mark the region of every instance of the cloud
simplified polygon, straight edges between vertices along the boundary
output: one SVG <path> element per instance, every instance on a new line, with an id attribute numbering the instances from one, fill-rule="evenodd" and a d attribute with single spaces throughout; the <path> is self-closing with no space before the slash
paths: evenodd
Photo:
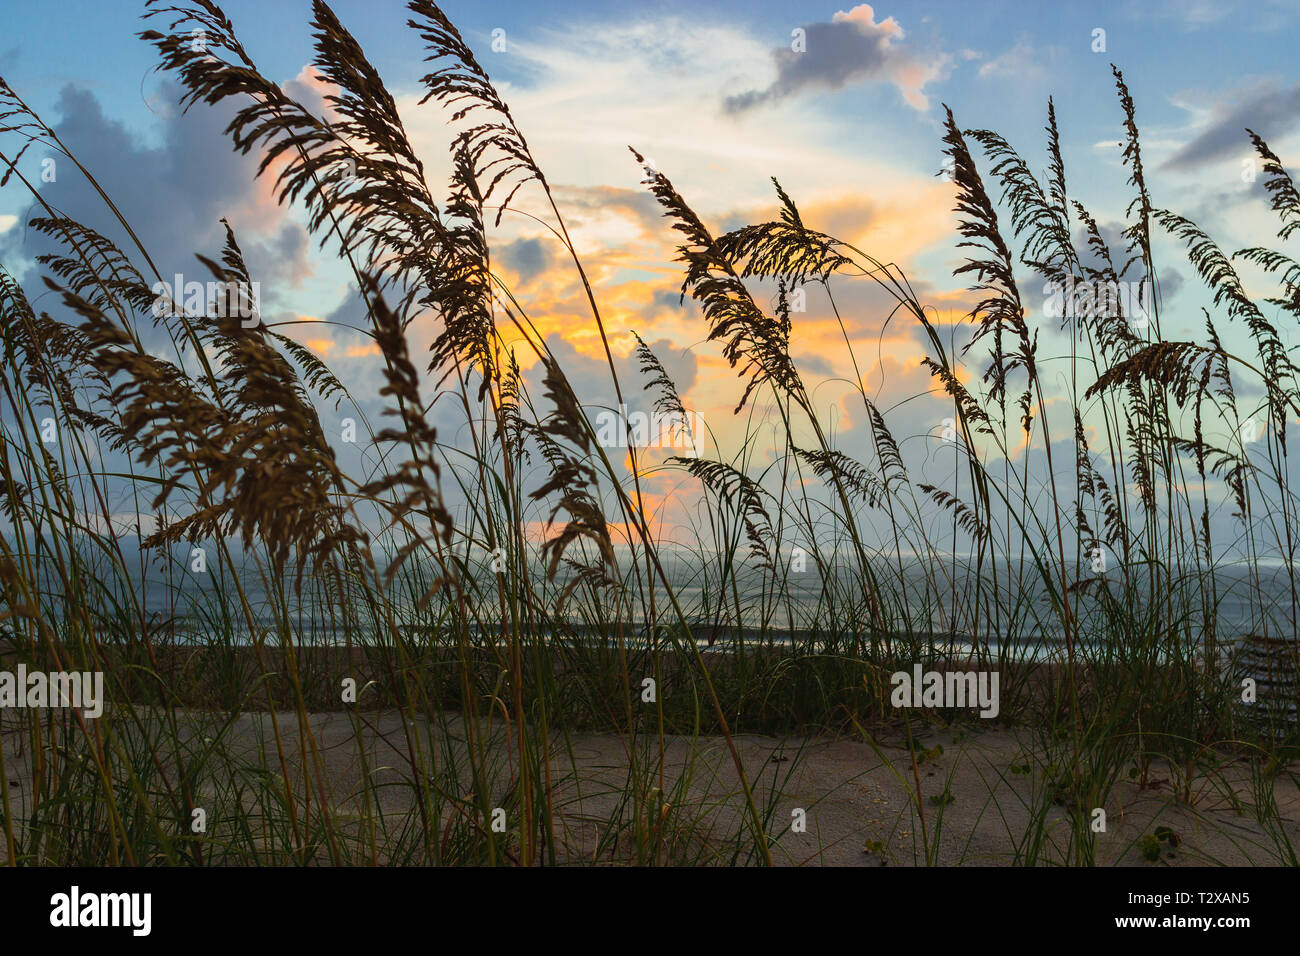
<path id="1" fill-rule="evenodd" d="M 259 156 L 235 154 L 223 132 L 233 110 L 223 105 L 182 112 L 172 106 L 159 112 L 158 145 L 145 142 L 122 123 L 107 116 L 93 93 L 70 85 L 61 91 L 56 108 L 60 118 L 52 128 L 112 198 L 167 281 L 176 273 L 204 282 L 210 276 L 195 258 L 196 252 L 215 258 L 226 239 L 220 218 L 227 217 L 263 291 L 263 301 L 275 300 L 284 286 L 297 286 L 309 272 L 307 235 L 254 179 Z M 66 159 L 55 154 L 54 181 L 43 181 L 40 155 L 33 149 L 22 162 L 34 165 L 28 176 L 51 206 L 114 241 L 143 271 L 146 266 L 135 245 L 89 181 Z M 62 244 L 30 229 L 15 228 L 0 232 L 0 260 L 11 266 L 45 253 L 67 253 Z M 142 331 L 147 346 L 164 343 L 164 333 L 146 325 Z M 179 101 L 181 89 L 167 82 L 162 98 L 171 104 Z M 39 205 L 32 205 L 29 215 L 44 215 Z"/>
<path id="2" fill-rule="evenodd" d="M 309 236 L 305 228 L 297 222 L 286 222 L 277 235 L 265 242 L 259 241 L 241 242 L 241 248 L 252 277 L 266 284 L 273 284 L 280 287 L 300 288 L 304 279 L 311 276 L 314 270 L 309 258 L 310 245 Z"/>
<path id="3" fill-rule="evenodd" d="M 643 170 L 628 151 L 630 144 L 655 163 L 713 230 L 726 229 L 726 214 L 772 204 L 771 175 L 803 203 L 826 197 L 831 185 L 871 182 L 875 196 L 903 195 L 932 179 L 940 159 L 916 172 L 887 143 L 898 122 L 883 114 L 857 116 L 851 126 L 824 102 L 793 98 L 745 114 L 724 116 L 723 97 L 756 86 L 755 65 L 769 63 L 771 44 L 732 20 L 701 14 L 689 20 L 674 18 L 559 22 L 528 37 L 512 38 L 508 72 L 514 80 L 501 91 L 548 179 L 583 259 L 610 246 L 640 250 L 640 260 L 654 268 L 672 261 L 678 237 L 643 183 Z M 436 157 L 446 153 L 445 115 L 418 104 L 418 92 L 397 96 L 404 123 L 420 156 Z M 530 186 L 514 196 L 515 208 L 550 221 L 552 215 L 544 196 Z M 555 242 L 522 215 L 503 218 L 509 239 L 539 237 L 556 252 Z M 908 134 L 940 151 L 930 117 L 914 114 Z M 431 178 L 435 194 L 443 188 Z M 861 147 L 849 148 L 846 136 Z"/>
<path id="4" fill-rule="evenodd" d="M 551 261 L 550 251 L 540 238 L 524 238 L 503 244 L 495 250 L 495 256 L 505 267 L 518 276 L 520 285 L 525 285 L 532 279 L 546 271 Z"/>
<path id="5" fill-rule="evenodd" d="M 1182 274 L 1173 268 L 1168 268 L 1158 273 L 1161 294 L 1166 301 L 1171 299 L 1185 286 L 1185 280 Z"/>
<path id="6" fill-rule="evenodd" d="M 1023 82 L 1042 79 L 1046 72 L 1046 68 L 1039 55 L 1039 51 L 1026 38 L 1021 38 L 1009 49 L 997 57 L 981 65 L 977 74 L 983 78 L 995 77 L 1012 78 Z M 1055 58 L 1061 52 L 1054 48 L 1048 48 Z"/>
<path id="7" fill-rule="evenodd" d="M 1256 31 L 1269 31 L 1290 26 L 1300 6 L 1296 0 L 1157 0 L 1128 0 L 1124 12 L 1129 19 L 1140 21 L 1175 21 L 1188 30 L 1199 30 L 1226 23 L 1237 29 Z"/>
<path id="8" fill-rule="evenodd" d="M 589 219 L 612 214 L 620 214 L 635 222 L 647 233 L 652 234 L 662 232 L 664 211 L 647 188 L 631 189 L 600 185 L 582 186 L 560 185 L 554 191 L 566 210 L 579 211 L 574 221 L 581 225 Z"/>
<path id="9" fill-rule="evenodd" d="M 693 308 L 695 302 L 688 296 L 683 296 L 679 288 L 672 286 L 656 289 L 653 294 L 652 304 L 656 307 L 674 312 L 685 312 Z"/>
<path id="10" fill-rule="evenodd" d="M 1233 14 L 1235 5 L 1229 0 L 1161 0 L 1155 3 L 1145 0 L 1141 3 L 1130 2 L 1127 12 L 1132 19 L 1175 20 L 1190 28 L 1198 28 L 1208 26 L 1219 22 Z"/>
<path id="11" fill-rule="evenodd" d="M 577 349 L 558 332 L 546 336 L 546 347 L 564 371 L 580 401 L 592 412 L 601 408 L 612 409 L 618 406 L 610 375 L 608 362 L 603 354 L 589 355 Z M 675 345 L 668 338 L 656 338 L 646 343 L 672 380 L 678 394 L 690 405 L 689 394 L 697 382 L 699 361 L 695 353 Z M 631 410 L 649 411 L 661 394 L 658 389 L 646 391 L 649 376 L 640 369 L 640 360 L 629 347 L 625 354 L 614 353 L 614 362 L 625 404 Z M 545 370 L 539 362 L 523 373 L 528 389 L 543 415 L 550 411 L 541 397 L 546 392 L 542 380 Z M 631 346 L 635 342 L 628 336 L 611 345 Z"/>
<path id="12" fill-rule="evenodd" d="M 949 58 L 945 55 L 925 54 L 903 44 L 905 32 L 892 16 L 877 23 L 872 5 L 861 4 L 846 12 L 837 12 L 830 22 L 803 24 L 803 35 L 793 37 L 790 47 L 774 49 L 771 54 L 777 69 L 776 79 L 766 89 L 755 89 L 727 97 L 724 102 L 725 111 L 736 114 L 766 103 L 782 100 L 805 91 L 820 89 L 838 90 L 853 82 L 867 79 L 888 81 L 896 86 L 909 106 L 919 110 L 928 110 L 929 102 L 923 91 L 927 84 L 940 77 Z"/>
<path id="13" fill-rule="evenodd" d="M 1208 124 L 1202 132 L 1179 150 L 1163 164 L 1162 169 L 1186 171 L 1217 161 L 1247 154 L 1251 147 L 1244 129 L 1250 128 L 1266 140 L 1279 138 L 1300 126 L 1300 83 L 1283 89 L 1276 81 L 1269 81 L 1240 92 L 1228 102 L 1222 102 L 1211 109 Z"/>

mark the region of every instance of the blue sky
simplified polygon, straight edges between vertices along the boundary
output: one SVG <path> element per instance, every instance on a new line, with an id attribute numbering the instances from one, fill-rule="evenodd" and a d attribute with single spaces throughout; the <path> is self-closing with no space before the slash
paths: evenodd
<path id="1" fill-rule="evenodd" d="M 973 120 L 995 104 L 998 123 L 1012 134 L 1034 130 L 1037 117 L 1028 116 L 1049 92 L 1069 114 L 1078 136 L 1103 135 L 1113 120 L 1113 104 L 1098 92 L 1109 85 L 1108 62 L 1114 60 L 1124 71 L 1149 123 L 1179 123 L 1185 110 L 1172 101 L 1183 93 L 1221 94 L 1261 77 L 1295 78 L 1296 7 L 1292 2 L 1170 2 L 1069 3 L 963 2 L 876 4 L 876 19 L 894 18 L 906 32 L 907 42 L 936 55 L 978 54 L 932 85 L 930 92 Z M 158 81 L 149 72 L 153 62 L 149 46 L 135 37 L 143 4 L 137 0 L 63 0 L 48 4 L 4 0 L 0 5 L 5 31 L 0 36 L 0 69 L 41 111 L 53 108 L 59 89 L 70 83 L 90 89 L 109 112 L 135 128 L 146 129 L 149 117 L 139 107 Z M 512 46 L 566 39 L 579 52 L 588 27 L 638 21 L 663 24 L 660 39 L 671 44 L 671 35 L 721 23 L 778 47 L 789 43 L 791 28 L 828 20 L 840 8 L 834 4 L 770 2 L 628 3 L 571 0 L 549 3 L 450 0 L 442 6 L 484 57 L 494 77 L 527 84 L 530 75 L 510 56 L 488 57 L 493 29 L 504 29 Z M 255 58 L 268 74 L 291 78 L 311 57 L 310 37 L 305 25 L 311 5 L 303 0 L 231 0 L 223 5 Z M 399 0 L 342 0 L 332 5 L 395 87 L 414 87 L 420 74 L 419 40 L 402 26 L 407 16 Z M 890 114 L 901 113 L 899 104 L 876 94 L 875 83 L 858 83 L 823 105 L 848 118 L 865 108 Z M 1000 82 L 976 83 L 981 69 L 1001 59 Z M 1106 53 L 1094 54 L 1092 30 L 1106 29 Z M 708 73 L 708 62 L 694 67 Z"/>
<path id="2" fill-rule="evenodd" d="M 952 187 L 934 176 L 941 164 L 942 103 L 952 107 L 963 128 L 993 128 L 1017 146 L 1035 171 L 1042 173 L 1047 98 L 1055 97 L 1071 194 L 1090 208 L 1108 237 L 1117 237 L 1131 194 L 1120 159 L 1121 115 L 1109 64 L 1123 69 L 1136 103 L 1154 201 L 1194 218 L 1229 250 L 1271 239 L 1277 227 L 1259 182 L 1245 181 L 1241 164 L 1252 156 L 1242 127 L 1257 128 L 1286 162 L 1300 166 L 1300 1 L 1077 3 L 727 3 L 448 2 L 444 7 L 497 83 L 552 185 L 600 293 L 620 355 L 628 355 L 631 328 L 653 343 L 692 404 L 722 419 L 736 401 L 736 378 L 705 339 L 698 314 L 674 304 L 680 282 L 671 233 L 650 200 L 626 146 L 635 146 L 654 161 L 712 226 L 725 230 L 774 215 L 773 175 L 799 203 L 806 221 L 904 267 L 926 303 L 955 316 L 971 304 L 959 278 Z M 272 315 L 366 394 L 377 392 L 378 373 L 363 337 L 320 321 L 354 322 L 360 306 L 336 257 L 316 251 L 299 212 L 279 208 L 252 175 L 255 159 L 234 156 L 221 132 L 225 115 L 200 105 L 180 118 L 173 81 L 154 72 L 154 51 L 139 38 L 141 2 L 73 0 L 48 5 L 0 0 L 0 74 L 57 129 L 135 224 L 167 275 L 220 248 L 222 215 L 234 224 Z M 518 218 L 501 229 L 499 267 L 517 290 L 527 294 L 555 353 L 599 380 L 603 359 L 579 289 L 544 230 Z M 438 195 L 448 139 L 444 118 L 433 105 L 420 106 L 423 51 L 399 0 L 340 0 L 332 6 L 387 81 Z M 317 101 L 307 0 L 230 0 L 222 4 L 254 61 L 294 95 Z M 887 325 L 888 305 L 868 290 L 844 291 L 850 334 L 868 360 L 866 378 L 898 402 L 931 388 L 917 334 Z M 866 424 L 842 388 L 851 371 L 837 326 L 819 304 L 801 322 L 792 348 L 851 454 L 867 441 Z M 1203 296 L 1177 244 L 1165 242 L 1158 265 L 1170 317 L 1165 337 L 1201 337 Z M 22 229 L 32 198 L 12 186 L 0 192 L 0 262 L 21 274 L 42 243 Z M 87 186 L 61 168 L 58 183 L 41 185 L 41 195 L 60 209 L 111 233 L 114 227 Z M 933 403 L 906 403 L 904 430 L 927 435 L 942 415 Z M 1036 309 L 1043 295 L 1030 284 L 1025 299 Z"/>
<path id="3" fill-rule="evenodd" d="M 1112 60 L 1126 72 L 1153 156 L 1168 158 L 1216 120 L 1252 118 L 1239 102 L 1261 97 L 1256 122 L 1279 124 L 1269 141 L 1291 132 L 1292 120 L 1259 117 L 1296 94 L 1296 5 L 1291 2 L 1171 2 L 1147 3 L 877 3 L 874 20 L 900 25 L 902 62 L 935 71 L 922 87 L 928 108 L 916 109 L 885 72 L 851 74 L 841 83 L 810 83 L 773 108 L 753 110 L 743 123 L 752 127 L 785 122 L 781 107 L 820 117 L 836 151 L 922 173 L 937 166 L 940 102 L 951 105 L 964 126 L 994 126 L 1031 157 L 1040 144 L 1046 97 L 1055 96 L 1073 178 L 1085 196 L 1093 181 L 1109 189 L 1114 156 L 1097 158 L 1096 144 L 1117 137 L 1117 109 L 1108 67 Z M 759 89 L 771 71 L 770 51 L 789 46 L 792 29 L 826 22 L 849 5 L 768 2 L 740 3 L 452 2 L 444 5 L 497 81 L 544 98 L 554 85 L 556 57 L 566 54 L 577 65 L 589 54 L 599 65 L 588 96 L 600 90 L 609 35 L 641 23 L 647 33 L 632 44 L 633 53 L 668 69 L 691 72 L 719 90 Z M 143 4 L 134 0 L 70 0 L 48 5 L 1 0 L 0 71 L 45 116 L 56 119 L 59 95 L 69 85 L 90 91 L 108 116 L 147 141 L 158 141 L 158 112 L 167 97 L 147 43 L 134 38 Z M 285 81 L 298 75 L 311 58 L 306 0 L 233 0 L 223 5 L 263 72 Z M 418 37 L 404 27 L 405 11 L 399 0 L 343 0 L 333 6 L 395 90 L 417 93 L 422 67 Z M 661 124 L 639 128 L 633 118 L 628 130 L 668 173 L 673 148 Z M 582 121 L 584 100 L 566 91 L 544 104 L 571 125 Z M 770 163 L 753 179 L 801 177 L 794 158 Z M 1205 170 L 1192 167 L 1170 181 L 1176 190 L 1205 175 Z M 16 214 L 19 197 L 0 196 L 0 214 Z M 491 52 L 493 30 L 505 30 L 507 51 Z M 1093 52 L 1097 28 L 1105 29 L 1106 52 Z M 535 142 L 545 162 L 550 145 L 544 138 Z M 718 110 L 716 101 L 682 108 Z M 717 182 L 700 176 L 702 186 L 717 192 Z M 600 163 L 615 161 L 612 145 Z M 805 60 L 819 59 L 815 45 Z"/>

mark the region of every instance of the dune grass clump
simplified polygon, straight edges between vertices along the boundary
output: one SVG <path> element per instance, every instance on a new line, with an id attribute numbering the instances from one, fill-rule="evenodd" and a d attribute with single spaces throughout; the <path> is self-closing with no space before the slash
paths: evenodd
<path id="1" fill-rule="evenodd" d="M 524 196 L 542 206 L 585 297 L 617 401 L 646 388 L 661 414 L 685 417 L 685 402 L 655 352 L 635 337 L 642 382 L 620 382 L 610 328 L 550 186 L 510 111 L 460 33 L 432 1 L 412 0 L 410 25 L 431 63 L 421 107 L 446 113 L 452 161 L 448 195 L 435 195 L 381 76 L 326 3 L 313 2 L 314 66 L 332 89 L 318 115 L 262 75 L 215 2 L 148 3 L 144 33 L 191 108 L 234 107 L 225 133 L 353 276 L 383 372 L 384 422 L 371 423 L 355 393 L 309 348 L 256 317 L 155 309 L 155 260 L 102 189 L 126 247 L 52 209 L 18 162 L 27 149 L 56 151 L 96 180 L 8 84 L 0 80 L 0 151 L 6 185 L 28 189 L 37 208 L 29 226 L 61 247 L 38 261 L 54 314 L 38 310 L 11 272 L 1 270 L 0 661 L 36 669 L 104 672 L 110 706 L 103 717 L 0 710 L 0 852 L 9 864 L 771 863 L 790 827 L 777 776 L 742 760 L 737 734 L 839 733 L 905 741 L 917 861 L 934 862 L 944 818 L 959 805 L 949 786 L 923 791 L 924 729 L 969 718 L 953 708 L 915 714 L 890 706 L 889 675 L 916 665 L 1000 671 L 1000 723 L 1023 732 L 1033 749 L 1007 773 L 1034 777 L 1026 831 L 1009 835 L 1013 862 L 1095 862 L 1094 808 L 1112 806 L 1119 784 L 1168 768 L 1173 799 L 1192 807 L 1233 762 L 1250 767 L 1251 811 L 1274 838 L 1269 861 L 1296 862 L 1272 789 L 1295 757 L 1296 588 L 1287 421 L 1300 407 L 1289 335 L 1268 313 L 1300 317 L 1299 266 L 1284 252 L 1260 246 L 1227 255 L 1192 222 L 1155 204 L 1144 172 L 1134 101 L 1116 69 L 1130 201 L 1120 250 L 1068 191 L 1055 110 L 1048 102 L 1046 181 L 997 133 L 944 123 L 965 276 L 977 304 L 959 323 L 940 323 L 884 249 L 868 252 L 813 228 L 778 183 L 779 218 L 715 236 L 662 172 L 646 167 L 645 185 L 678 235 L 682 288 L 738 380 L 736 437 L 693 436 L 698 453 L 651 461 L 631 438 L 612 449 L 522 300 L 493 268 L 493 231 Z M 873 282 L 928 344 L 924 363 L 951 419 L 947 478 L 913 474 L 889 415 L 871 395 L 835 291 L 846 282 Z M 794 292 L 823 298 L 840 323 L 873 453 L 861 461 L 837 447 L 791 350 Z M 1179 243 L 1209 292 L 1200 342 L 1163 339 L 1156 238 Z M 668 541 L 650 516 L 642 479 L 652 469 L 674 469 L 707 503 L 685 542 Z M 700 765 L 669 762 L 670 739 L 721 736 L 737 785 L 712 804 L 691 796 Z M 573 737 L 593 730 L 622 740 L 621 786 L 583 796 Z M 1277 156 L 1251 132 L 1283 243 L 1300 224 L 1300 196 Z M 255 283 L 229 223 L 223 248 L 197 259 L 223 289 Z M 1021 295 L 1025 274 L 1068 291 L 1059 323 L 1040 323 Z M 342 467 L 327 408 L 360 423 L 366 473 Z M 1237 271 L 1244 262 L 1277 279 L 1283 291 L 1264 303 L 1251 298 Z M 346 776 L 319 717 L 333 711 L 353 729 Z M 1064 806 L 1070 833 L 1060 850 L 1048 849 L 1051 808 Z M 1215 541 L 1211 517 L 1231 507 L 1237 536 Z M 1224 326 L 1241 325 L 1252 352 L 1224 347 Z M 435 410 L 457 409 L 463 427 L 452 442 Z M 1241 604 L 1248 626 L 1225 625 L 1222 603 Z M 434 341 L 415 341 L 412 322 L 434 316 Z M 1243 437 L 1252 415 L 1265 421 L 1258 443 Z M 540 369 L 540 394 L 529 388 L 522 365 Z M 1264 696 L 1243 707 L 1243 676 Z"/>

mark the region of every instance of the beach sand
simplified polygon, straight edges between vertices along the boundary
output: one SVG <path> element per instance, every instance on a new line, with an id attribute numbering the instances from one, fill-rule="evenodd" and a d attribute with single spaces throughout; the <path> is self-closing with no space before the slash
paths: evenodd
<path id="1" fill-rule="evenodd" d="M 743 735 L 734 738 L 761 813 L 769 814 L 773 861 L 780 865 L 894 866 L 926 863 L 919 818 L 908 791 L 916 782 L 904 740 L 893 727 L 875 743 L 819 736 L 778 738 Z M 933 864 L 946 865 L 1011 865 L 1025 842 L 1032 806 L 1044 807 L 1047 839 L 1035 862 L 1061 863 L 1070 830 L 1066 808 L 1043 795 L 1046 782 L 1041 767 L 1050 762 L 1034 747 L 1032 731 L 970 724 L 918 733 L 918 752 L 929 752 L 917 766 Z M 1184 802 L 1178 771 L 1153 762 L 1145 786 L 1121 773 L 1106 804 L 1106 831 L 1095 834 L 1098 865 L 1178 866 L 1203 864 L 1276 865 L 1283 860 L 1267 829 L 1254 819 L 1252 789 L 1245 761 L 1225 757 L 1212 774 L 1205 768 L 1190 782 L 1191 802 Z M 292 778 L 302 786 L 300 749 L 308 728 L 322 759 L 321 771 L 308 779 L 328 781 L 327 804 L 340 822 L 356 818 L 364 752 L 381 810 L 396 823 L 412 809 L 411 767 L 404 754 L 402 718 L 394 712 L 340 713 L 312 714 L 305 729 L 292 714 L 277 718 Z M 627 739 L 606 733 L 577 733 L 554 741 L 551 763 L 558 857 L 572 864 L 589 861 L 609 820 L 631 812 L 624 796 L 629 768 Z M 683 858 L 728 864 L 730 853 L 709 854 L 718 833 L 732 832 L 746 806 L 724 738 L 667 737 L 664 741 L 668 844 Z M 270 721 L 265 713 L 238 716 L 226 741 L 232 751 L 277 767 Z M 11 794 L 18 817 L 23 817 L 31 791 L 31 753 L 19 754 L 17 734 L 3 740 Z M 1293 846 L 1300 846 L 1300 795 L 1291 777 L 1284 772 L 1273 779 L 1283 828 Z M 504 787 L 518 758 L 498 721 L 486 742 L 496 780 Z M 1163 841 L 1158 862 L 1145 860 L 1139 842 L 1158 827 L 1169 827 L 1178 842 Z M 447 714 L 445 753 L 464 753 L 463 720 Z M 636 746 L 642 764 L 658 756 L 658 738 L 642 733 Z M 621 862 L 608 840 L 599 862 Z M 1051 760 L 1068 759 L 1068 743 L 1056 744 Z M 683 793 L 674 792 L 675 783 L 688 780 Z M 364 721 L 359 735 L 350 720 Z M 213 839 L 221 818 L 214 812 Z"/>

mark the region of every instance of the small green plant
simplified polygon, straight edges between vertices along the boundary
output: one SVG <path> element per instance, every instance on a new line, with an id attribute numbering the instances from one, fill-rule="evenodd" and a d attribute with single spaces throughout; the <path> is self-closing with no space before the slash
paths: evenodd
<path id="1" fill-rule="evenodd" d="M 1181 840 L 1177 833 L 1167 826 L 1160 826 L 1154 831 L 1154 835 L 1157 840 L 1163 843 L 1167 843 L 1171 849 L 1177 848 L 1180 844 Z"/>
<path id="2" fill-rule="evenodd" d="M 1158 862 L 1161 852 L 1161 844 L 1159 839 L 1155 835 L 1150 834 L 1143 836 L 1140 846 L 1143 857 L 1149 862 Z"/>
<path id="3" fill-rule="evenodd" d="M 1145 835 L 1140 842 L 1139 847 L 1144 859 L 1150 862 L 1158 862 L 1166 846 L 1171 851 L 1177 848 L 1181 841 L 1177 833 L 1172 829 L 1166 826 L 1159 826 L 1153 833 Z"/>
<path id="4" fill-rule="evenodd" d="M 917 760 L 918 764 L 922 764 L 928 761 L 936 759 L 944 754 L 944 749 L 942 745 L 937 745 L 934 747 L 920 752 L 917 756 Z"/>

